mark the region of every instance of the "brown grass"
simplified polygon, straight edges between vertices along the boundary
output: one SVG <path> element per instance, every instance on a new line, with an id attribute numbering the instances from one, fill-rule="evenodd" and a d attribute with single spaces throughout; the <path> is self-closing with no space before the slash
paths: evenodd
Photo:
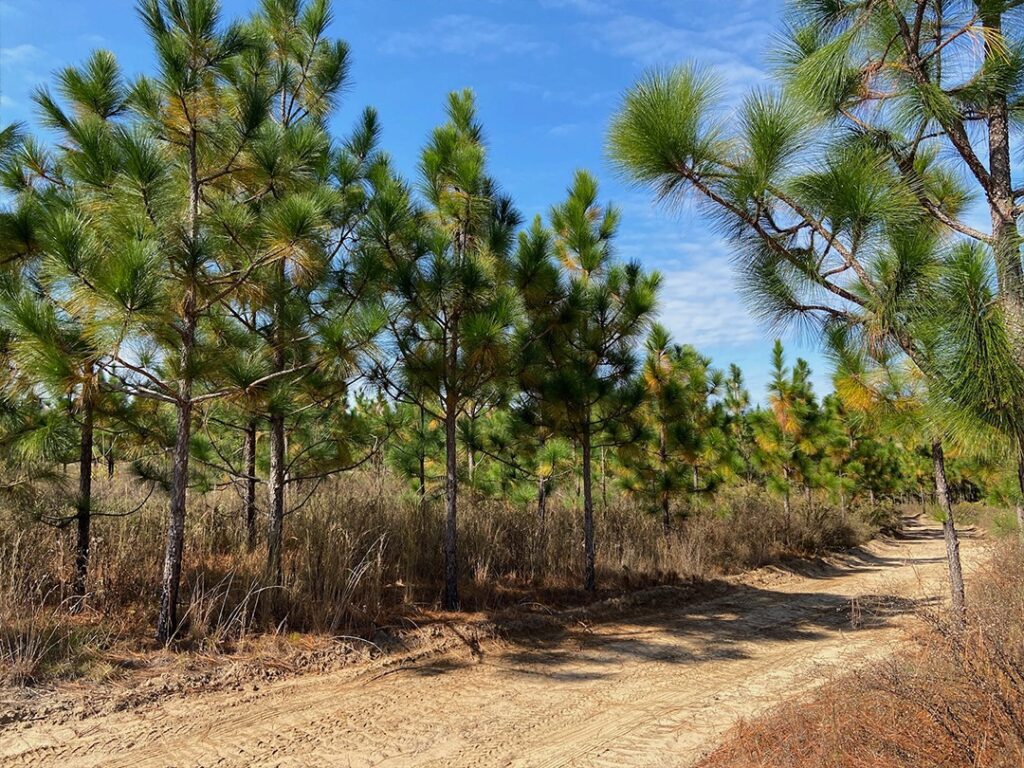
<path id="1" fill-rule="evenodd" d="M 1024 550 L 1018 543 L 1002 543 L 988 566 L 974 576 L 967 629 L 959 632 L 944 615 L 929 615 L 911 650 L 861 672 L 834 680 L 805 701 L 789 704 L 763 718 L 741 724 L 701 768 L 947 768 L 1009 768 L 1024 765 Z"/>
<path id="2" fill-rule="evenodd" d="M 205 654 L 240 652 L 266 635 L 369 636 L 374 630 L 433 610 L 440 596 L 442 513 L 438 502 L 421 506 L 393 477 L 358 472 L 324 485 L 285 521 L 284 587 L 267 588 L 263 581 L 264 550 L 247 551 L 238 497 L 232 489 L 190 496 L 182 587 L 182 620 L 176 636 L 177 648 Z M 49 679 L 116 674 L 112 658 L 152 650 L 150 638 L 159 588 L 165 505 L 155 494 L 136 515 L 95 519 L 87 609 L 74 616 L 68 610 L 74 532 L 28 521 L 24 514 L 0 513 L 0 683 L 25 684 Z M 599 598 L 654 584 L 675 583 L 716 573 L 758 566 L 786 554 L 815 552 L 864 542 L 878 528 L 878 517 L 854 512 L 845 518 L 823 505 L 793 515 L 787 527 L 779 503 L 757 487 L 725 488 L 665 537 L 658 519 L 617 498 L 597 507 Z M 579 589 L 583 576 L 580 501 L 571 491 L 550 501 L 545 541 L 539 541 L 534 508 L 476 497 L 468 491 L 460 498 L 460 546 L 463 609 L 487 612 L 530 601 L 562 607 L 591 599 Z M 142 500 L 142 490 L 118 477 L 97 481 L 97 509 L 132 509 Z M 295 504 L 306 495 L 295 491 Z"/>

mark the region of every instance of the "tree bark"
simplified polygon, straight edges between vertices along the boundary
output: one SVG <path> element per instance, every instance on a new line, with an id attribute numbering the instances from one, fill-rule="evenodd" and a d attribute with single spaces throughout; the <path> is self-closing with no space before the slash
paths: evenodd
<path id="1" fill-rule="evenodd" d="M 444 537 L 444 596 L 443 605 L 446 610 L 459 610 L 457 546 L 457 494 L 458 490 L 457 467 L 457 411 L 450 399 L 446 404 L 445 420 L 446 450 L 446 480 L 445 489 L 446 517 Z"/>
<path id="2" fill-rule="evenodd" d="M 191 417 L 193 404 L 191 397 L 191 376 L 185 376 L 179 384 L 179 400 L 177 404 L 177 430 L 173 458 L 171 495 L 166 544 L 164 558 L 161 596 L 156 635 L 158 643 L 165 645 L 169 643 L 177 629 L 177 609 L 182 563 L 189 464 L 189 445 L 191 434 Z M 184 350 L 181 354 L 191 356 L 190 344 L 188 354 Z"/>
<path id="3" fill-rule="evenodd" d="M 1018 484 L 1021 495 L 1019 500 L 1016 505 L 1016 516 L 1018 528 L 1018 536 L 1024 540 L 1024 437 L 1017 439 L 1018 453 L 1017 466 Z"/>
<path id="4" fill-rule="evenodd" d="M 1012 184 L 1012 167 L 1009 112 L 1005 93 L 994 97 L 988 108 L 988 144 L 990 184 L 988 195 L 992 226 L 993 248 L 999 292 L 1018 363 L 1024 364 L 1024 268 L 1021 261 L 1020 236 L 1014 214 L 1014 198 Z M 1006 53 L 1001 46 L 992 42 L 1002 38 L 1002 11 L 997 10 L 982 15 L 982 23 L 994 34 L 985 38 L 985 60 L 998 59 L 997 65 L 1002 66 Z"/>
<path id="5" fill-rule="evenodd" d="M 603 513 L 607 513 L 608 504 L 607 497 L 607 489 L 606 458 L 606 449 L 602 446 L 600 459 L 601 483 L 602 507 Z"/>
<path id="6" fill-rule="evenodd" d="M 421 507 L 425 503 L 426 499 L 425 449 L 426 445 L 425 426 L 425 412 L 422 406 L 419 406 L 420 428 L 418 448 L 418 461 L 419 485 L 418 490 Z"/>
<path id="7" fill-rule="evenodd" d="M 282 544 L 284 513 L 285 467 L 286 462 L 285 449 L 285 424 L 284 415 L 275 414 L 270 417 L 269 439 L 270 457 L 270 469 L 268 486 L 269 504 L 267 536 L 268 542 L 267 576 L 276 585 L 282 584 Z"/>
<path id="8" fill-rule="evenodd" d="M 956 622 L 962 626 L 965 619 L 966 608 L 964 583 L 959 550 L 959 543 L 945 469 L 943 448 L 941 440 L 933 439 L 932 452 L 937 499 L 944 513 L 943 531 L 946 546 L 951 595 L 951 609 Z"/>
<path id="9" fill-rule="evenodd" d="M 255 419 L 250 419 L 246 425 L 244 434 L 243 455 L 244 470 L 246 474 L 244 488 L 243 505 L 244 523 L 246 528 L 247 546 L 250 551 L 255 549 L 257 540 L 257 515 L 256 494 L 257 487 L 256 466 L 257 435 Z"/>
<path id="10" fill-rule="evenodd" d="M 658 455 L 659 459 L 661 476 L 664 487 L 661 493 L 662 522 L 664 535 L 668 536 L 671 529 L 670 506 L 670 500 L 668 491 L 666 490 L 668 486 L 668 475 L 669 469 L 668 465 L 667 444 L 667 426 L 662 422 L 659 432 L 659 450 Z"/>
<path id="11" fill-rule="evenodd" d="M 592 463 L 590 425 L 586 424 L 581 441 L 582 447 L 582 475 L 584 518 L 585 590 L 592 593 L 596 590 L 596 568 L 592 479 Z"/>
<path id="12" fill-rule="evenodd" d="M 76 503 L 76 524 L 77 532 L 74 577 L 72 591 L 74 599 L 71 606 L 75 610 L 81 609 L 86 593 L 90 546 L 92 472 L 94 439 L 94 410 L 93 399 L 88 392 L 89 384 L 83 385 L 82 420 L 80 439 L 79 470 L 79 485 Z"/>
<path id="13" fill-rule="evenodd" d="M 784 540 L 787 545 L 791 537 L 791 503 L 789 483 L 789 470 L 783 467 L 783 475 L 785 486 L 785 491 L 783 499 L 784 511 Z"/>

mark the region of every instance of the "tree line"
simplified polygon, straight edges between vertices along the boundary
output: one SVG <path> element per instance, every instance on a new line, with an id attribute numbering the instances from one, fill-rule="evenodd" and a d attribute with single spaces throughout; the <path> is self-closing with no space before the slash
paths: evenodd
<path id="1" fill-rule="evenodd" d="M 989 4 L 961 31 L 950 3 L 920 1 L 910 10 L 875 4 L 801 4 L 784 66 L 785 90 L 750 96 L 731 132 L 713 117 L 714 79 L 697 67 L 653 73 L 627 94 L 609 134 L 610 153 L 622 170 L 666 199 L 693 192 L 707 202 L 732 238 L 754 306 L 770 318 L 809 317 L 821 331 L 836 365 L 836 394 L 817 399 L 804 361 L 789 366 L 777 342 L 766 407 L 754 407 L 737 367 L 720 372 L 694 347 L 677 344 L 656 321 L 660 276 L 613 255 L 620 212 L 601 198 L 595 177 L 580 170 L 547 215 L 526 223 L 488 168 L 483 129 L 468 91 L 449 95 L 445 121 L 426 137 L 414 178 L 404 178 L 380 144 L 379 118 L 367 108 L 344 137 L 329 131 L 348 78 L 350 49 L 332 36 L 329 0 L 263 0 L 250 18 L 225 23 L 215 0 L 142 0 L 137 9 L 157 61 L 153 72 L 129 81 L 111 53 L 100 51 L 35 93 L 42 135 L 13 124 L 0 133 L 0 176 L 9 199 L 0 216 L 3 375 L 0 436 L 7 492 L 60 481 L 59 464 L 77 465 L 77 487 L 45 521 L 77 528 L 73 594 L 87 596 L 91 521 L 100 514 L 91 491 L 97 459 L 122 463 L 168 506 L 156 637 L 165 644 L 176 632 L 189 495 L 226 483 L 237 488 L 249 547 L 265 550 L 267 583 L 281 583 L 286 516 L 330 476 L 386 460 L 427 506 L 439 499 L 444 511 L 443 606 L 459 607 L 458 509 L 465 490 L 534 504 L 542 536 L 548 499 L 562 483 L 578 483 L 585 588 L 596 589 L 594 501 L 612 488 L 660 518 L 665 532 L 725 483 L 765 483 L 790 514 L 844 514 L 851 505 L 923 493 L 929 474 L 944 512 L 956 601 L 963 605 L 951 497 L 978 492 L 976 484 L 946 477 L 944 445 L 975 434 L 1021 448 L 1018 332 L 1011 222 L 1021 212 L 996 140 L 990 165 L 973 174 L 993 210 L 993 232 L 976 232 L 960 220 L 970 195 L 947 157 L 929 148 L 948 139 L 970 166 L 974 146 L 960 147 L 964 121 L 985 121 L 995 139 L 1021 100 L 1013 35 L 988 36 L 979 84 L 969 95 L 940 71 L 975 26 L 994 25 L 1009 9 Z M 866 104 L 895 89 L 907 117 L 873 126 Z M 897 42 L 876 51 L 878 27 Z"/>

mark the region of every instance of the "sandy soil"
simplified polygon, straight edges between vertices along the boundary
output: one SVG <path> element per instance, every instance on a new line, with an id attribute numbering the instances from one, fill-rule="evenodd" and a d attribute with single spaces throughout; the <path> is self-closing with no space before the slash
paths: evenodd
<path id="1" fill-rule="evenodd" d="M 7 766 L 282 766 L 687 766 L 702 757 L 737 717 L 754 715 L 823 681 L 830 671 L 847 669 L 892 651 L 916 609 L 940 600 L 946 589 L 941 532 L 934 524 L 913 524 L 901 539 L 882 541 L 798 573 L 766 569 L 731 583 L 718 598 L 687 604 L 669 596 L 591 618 L 569 620 L 559 629 L 513 635 L 510 639 L 466 643 L 462 649 L 395 666 L 306 676 L 238 690 L 207 692 L 151 703 L 140 708 L 58 724 L 44 721 L 14 724 L 0 731 L 0 764 Z M 968 566 L 982 555 L 978 541 L 966 540 L 963 549 Z"/>

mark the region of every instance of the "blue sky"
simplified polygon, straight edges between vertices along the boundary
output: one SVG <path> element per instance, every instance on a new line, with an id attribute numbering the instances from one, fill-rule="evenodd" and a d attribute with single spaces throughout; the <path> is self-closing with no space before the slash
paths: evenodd
<path id="1" fill-rule="evenodd" d="M 466 86 L 475 90 L 490 149 L 491 170 L 529 218 L 561 200 L 576 168 L 588 168 L 601 180 L 603 196 L 622 208 L 623 219 L 618 251 L 622 258 L 636 258 L 665 276 L 660 316 L 678 341 L 694 344 L 720 365 L 740 363 L 755 399 L 763 398 L 772 336 L 748 314 L 736 292 L 728 247 L 697 212 L 655 210 L 649 196 L 617 179 L 604 154 L 604 133 L 622 92 L 648 67 L 698 60 L 716 69 L 735 97 L 766 80 L 764 54 L 780 24 L 783 0 L 400 0 L 335 0 L 334 33 L 350 42 L 353 56 L 353 81 L 334 124 L 339 134 L 345 133 L 366 104 L 378 108 L 384 128 L 383 144 L 405 173 L 413 174 L 417 153 L 429 130 L 442 120 L 446 93 Z M 0 0 L 0 123 L 32 119 L 31 92 L 58 68 L 81 61 L 94 47 L 113 50 L 129 74 L 148 70 L 151 58 L 148 42 L 134 13 L 134 0 Z M 797 336 L 787 340 L 792 357 L 799 353 L 813 364 L 817 392 L 829 390 L 827 365 L 811 340 Z M 257 0 L 223 0 L 225 17 L 244 16 Z"/>

